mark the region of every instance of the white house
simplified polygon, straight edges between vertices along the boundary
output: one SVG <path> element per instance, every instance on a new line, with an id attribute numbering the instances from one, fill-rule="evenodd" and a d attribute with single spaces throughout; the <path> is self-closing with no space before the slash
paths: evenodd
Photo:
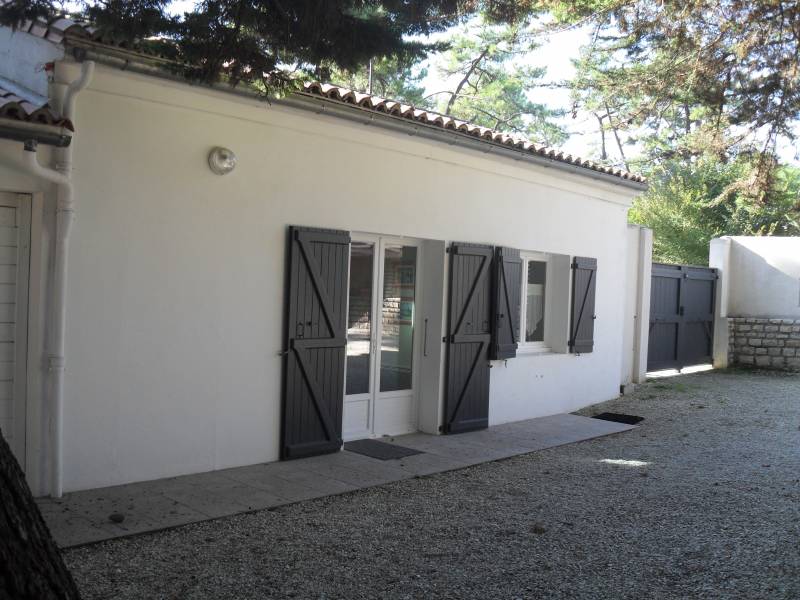
<path id="1" fill-rule="evenodd" d="M 161 59 L 95 41 L 91 29 L 65 20 L 0 31 L 0 182 L 2 385 L 0 428 L 11 441 L 36 494 L 50 494 L 336 451 L 344 440 L 409 432 L 450 433 L 567 411 L 616 397 L 640 352 L 648 297 L 637 291 L 639 273 L 649 282 L 646 235 L 626 225 L 629 203 L 646 188 L 642 178 L 435 114 L 330 86 L 312 85 L 285 100 L 268 103 L 242 91 L 196 86 L 171 78 Z"/>

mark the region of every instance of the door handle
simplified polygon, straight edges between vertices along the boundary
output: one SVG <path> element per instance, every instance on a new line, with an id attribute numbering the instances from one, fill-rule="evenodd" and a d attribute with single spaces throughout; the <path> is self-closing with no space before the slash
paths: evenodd
<path id="1" fill-rule="evenodd" d="M 425 318 L 424 321 L 423 344 L 423 357 L 427 357 L 427 352 L 428 330 L 428 318 Z"/>

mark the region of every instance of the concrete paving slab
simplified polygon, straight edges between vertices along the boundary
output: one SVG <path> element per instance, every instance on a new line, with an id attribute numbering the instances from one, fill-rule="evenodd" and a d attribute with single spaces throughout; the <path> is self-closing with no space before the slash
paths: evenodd
<path id="1" fill-rule="evenodd" d="M 269 464 L 259 464 L 246 467 L 225 470 L 226 476 L 232 480 L 241 482 L 255 488 L 263 490 L 281 498 L 292 501 L 318 497 L 319 491 L 302 483 L 285 479 L 277 475 Z"/>
<path id="2" fill-rule="evenodd" d="M 318 492 L 318 495 L 332 495 L 352 491 L 359 488 L 359 485 L 350 484 L 307 469 L 301 463 L 303 459 L 284 463 L 277 463 L 274 467 L 270 465 L 273 477 L 300 484 Z"/>
<path id="3" fill-rule="evenodd" d="M 63 514 L 56 518 L 52 515 L 45 516 L 45 520 L 48 524 L 51 533 L 61 547 L 67 547 L 75 545 L 96 542 L 117 537 L 110 535 L 109 531 L 98 527 L 92 524 L 90 520 L 76 515 Z"/>
<path id="4" fill-rule="evenodd" d="M 566 414 L 525 421 L 499 425 L 485 430 L 449 436 L 438 436 L 419 433 L 386 438 L 382 441 L 420 450 L 423 454 L 383 461 L 348 451 L 285 462 L 255 465 L 67 494 L 59 500 L 45 498 L 37 500 L 43 515 L 60 547 L 67 547 L 171 527 L 355 490 L 424 475 L 434 474 L 633 429 L 633 426 Z M 114 523 L 108 517 L 117 512 L 125 518 L 119 523 Z"/>
<path id="5" fill-rule="evenodd" d="M 407 472 L 413 476 L 420 476 L 460 469 L 471 465 L 471 463 L 452 457 L 444 456 L 428 453 L 424 453 L 403 458 L 398 465 L 399 468 Z"/>
<path id="6" fill-rule="evenodd" d="M 401 470 L 392 468 L 388 468 L 379 472 L 367 472 L 356 468 L 358 467 L 339 464 L 330 464 L 326 465 L 318 463 L 305 468 L 316 473 L 321 476 L 325 476 L 344 483 L 353 485 L 359 488 L 375 486 L 407 478 L 407 474 Z"/>
<path id="7" fill-rule="evenodd" d="M 193 486 L 187 486 L 182 489 L 173 489 L 165 492 L 165 496 L 209 517 L 220 517 L 274 506 L 285 501 L 283 498 L 271 493 L 230 479 L 228 485 L 219 485 L 206 489 L 198 489 Z"/>

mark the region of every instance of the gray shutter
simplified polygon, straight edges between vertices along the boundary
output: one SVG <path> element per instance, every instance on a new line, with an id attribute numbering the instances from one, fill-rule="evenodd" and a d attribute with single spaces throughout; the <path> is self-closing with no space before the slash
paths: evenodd
<path id="1" fill-rule="evenodd" d="M 489 387 L 489 348 L 491 343 L 492 293 L 491 269 L 494 252 L 492 247 L 471 244 L 453 243 L 449 249 L 450 257 L 448 304 L 447 346 L 444 433 L 456 433 L 488 427 Z"/>
<path id="2" fill-rule="evenodd" d="M 571 331 L 569 343 L 570 351 L 574 353 L 589 353 L 593 351 L 594 341 L 595 300 L 597 260 L 593 258 L 575 257 L 572 264 L 573 275 L 571 317 Z"/>
<path id="3" fill-rule="evenodd" d="M 490 355 L 492 359 L 508 359 L 516 356 L 520 334 L 520 306 L 522 278 L 522 261 L 519 250 L 509 248 L 499 247 L 495 249 L 494 266 L 494 297 L 493 340 Z"/>
<path id="4" fill-rule="evenodd" d="M 338 451 L 342 445 L 341 437 L 345 367 L 347 286 L 350 240 L 349 233 L 344 231 L 289 227 L 286 303 L 281 446 L 281 459 L 289 459 Z"/>

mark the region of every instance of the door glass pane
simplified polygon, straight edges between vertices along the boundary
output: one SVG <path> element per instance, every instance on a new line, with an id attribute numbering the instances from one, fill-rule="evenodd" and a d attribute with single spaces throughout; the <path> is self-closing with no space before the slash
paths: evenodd
<path id="1" fill-rule="evenodd" d="M 375 250 L 374 244 L 353 241 L 351 245 L 348 322 L 347 339 L 346 394 L 361 394 L 370 392 L 370 363 L 372 320 L 373 265 Z"/>
<path id="2" fill-rule="evenodd" d="M 541 261 L 528 261 L 527 284 L 525 342 L 544 342 L 545 295 L 546 277 L 546 263 Z"/>
<path id="3" fill-rule="evenodd" d="M 415 293 L 417 248 L 412 246 L 398 246 L 385 247 L 384 268 L 383 299 L 381 309 L 382 326 L 380 392 L 412 389 L 413 338 L 415 314 Z"/>

